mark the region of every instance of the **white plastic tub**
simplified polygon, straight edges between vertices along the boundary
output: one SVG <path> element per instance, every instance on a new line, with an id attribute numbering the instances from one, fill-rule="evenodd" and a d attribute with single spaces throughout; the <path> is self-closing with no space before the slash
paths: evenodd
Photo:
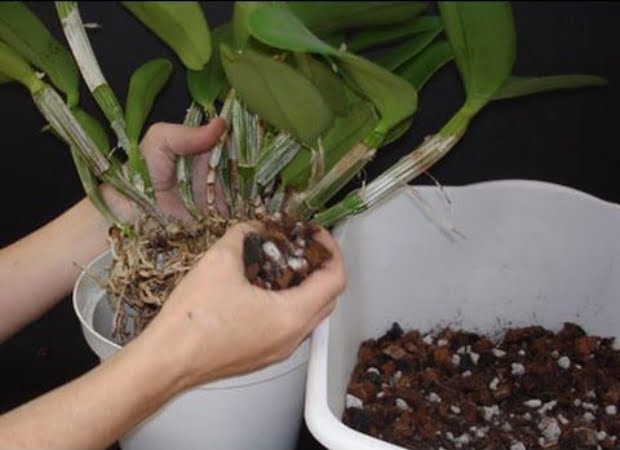
<path id="1" fill-rule="evenodd" d="M 230 450 L 291 450 L 295 448 L 303 414 L 303 404 L 307 364 L 309 353 L 309 342 L 305 341 L 288 359 L 260 370 L 245 375 L 227 378 L 192 389 L 173 399 L 158 412 L 146 420 L 119 442 L 124 450 L 191 450 L 197 449 Z M 92 278 L 83 273 L 77 281 L 73 296 L 74 308 L 82 326 L 83 333 L 88 344 L 101 360 L 107 359 L 121 348 L 110 340 L 112 324 L 112 311 L 102 289 Z M 87 270 L 100 278 L 104 277 L 111 260 L 111 253 L 106 253 L 91 263 Z"/>
<path id="2" fill-rule="evenodd" d="M 448 218 L 464 237 L 451 240 L 433 224 L 410 194 L 402 191 L 380 207 L 348 221 L 338 232 L 349 274 L 348 288 L 331 316 L 313 334 L 307 384 L 305 416 L 310 431 L 323 445 L 333 450 L 384 450 L 401 448 L 355 431 L 341 423 L 346 386 L 357 357 L 358 345 L 365 339 L 380 336 L 397 320 L 403 328 L 429 329 L 451 324 L 488 333 L 499 332 L 503 324 L 520 325 L 538 324 L 556 330 L 566 321 L 576 322 L 592 334 L 617 337 L 620 332 L 620 207 L 565 187 L 532 181 L 500 181 L 444 189 L 452 203 L 446 203 L 437 187 L 421 187 L 416 190 L 435 212 Z"/>

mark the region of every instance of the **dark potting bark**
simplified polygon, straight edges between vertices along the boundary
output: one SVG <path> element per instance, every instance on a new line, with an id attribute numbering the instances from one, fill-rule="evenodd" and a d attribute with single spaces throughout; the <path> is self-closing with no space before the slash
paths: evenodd
<path id="1" fill-rule="evenodd" d="M 620 352 L 615 349 L 614 339 L 589 336 L 577 325 L 567 322 L 558 334 L 537 326 L 508 329 L 500 341 L 471 332 L 447 328 L 436 334 L 423 334 L 416 330 L 404 333 L 397 323 L 382 338 L 363 341 L 358 354 L 358 361 L 348 385 L 344 423 L 359 431 L 409 449 L 449 450 L 458 449 L 497 450 L 556 449 L 620 449 Z"/>

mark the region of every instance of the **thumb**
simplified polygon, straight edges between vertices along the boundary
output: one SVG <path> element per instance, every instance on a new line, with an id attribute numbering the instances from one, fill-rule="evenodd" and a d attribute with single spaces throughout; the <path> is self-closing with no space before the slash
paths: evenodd
<path id="1" fill-rule="evenodd" d="M 226 128 L 226 124 L 224 120 L 218 117 L 212 120 L 207 124 L 199 127 L 191 127 L 184 125 L 169 123 L 158 123 L 151 126 L 144 137 L 141 145 L 148 149 L 156 150 L 157 153 L 163 153 L 172 156 L 186 155 L 204 152 L 210 150 L 216 143 Z"/>

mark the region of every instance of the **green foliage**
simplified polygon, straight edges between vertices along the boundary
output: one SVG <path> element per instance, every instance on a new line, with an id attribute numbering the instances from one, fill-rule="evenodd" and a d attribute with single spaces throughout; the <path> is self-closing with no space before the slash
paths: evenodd
<path id="1" fill-rule="evenodd" d="M 214 45 L 211 57 L 209 61 L 203 69 L 199 71 L 195 71 L 188 69 L 186 73 L 187 83 L 192 99 L 197 103 L 205 110 L 214 111 L 214 103 L 225 89 L 228 83 L 222 65 L 220 54 L 220 44 L 224 43 L 231 46 L 232 40 L 232 29 L 229 23 L 216 27 L 213 31 L 212 36 Z"/>
<path id="2" fill-rule="evenodd" d="M 442 23 L 440 18 L 436 16 L 421 16 L 400 24 L 375 28 L 363 29 L 356 32 L 347 42 L 347 48 L 349 51 L 356 52 L 384 44 L 397 42 L 420 33 L 437 30 L 442 28 Z"/>
<path id="3" fill-rule="evenodd" d="M 394 71 L 423 51 L 423 50 L 429 46 L 441 31 L 441 28 L 435 30 L 421 33 L 411 38 L 382 55 L 376 62 L 380 65 L 391 71 Z"/>
<path id="4" fill-rule="evenodd" d="M 126 1 L 121 3 L 148 28 L 175 52 L 186 68 L 193 70 L 201 70 L 209 60 L 211 55 L 211 40 L 208 25 L 199 2 L 188 1 L 178 2 L 160 1 Z"/>
<path id="5" fill-rule="evenodd" d="M 453 59 L 453 54 L 450 46 L 448 42 L 443 39 L 432 44 L 425 49 L 416 57 L 399 67 L 396 71 L 397 74 L 408 81 L 419 91 L 423 88 L 426 82 L 442 67 Z"/>
<path id="6" fill-rule="evenodd" d="M 505 81 L 510 74 L 514 63 L 516 50 L 515 45 L 516 40 L 511 5 L 507 2 L 439 2 L 439 8 L 449 42 L 466 91 L 466 105 L 474 114 L 486 104 Z"/>
<path id="7" fill-rule="evenodd" d="M 572 74 L 570 75 L 559 75 L 536 77 L 509 77 L 506 81 L 494 95 L 493 100 L 507 99 L 512 98 L 555 90 L 572 89 L 587 87 L 603 86 L 607 85 L 607 81 L 601 77 L 590 75 Z"/>
<path id="8" fill-rule="evenodd" d="M 303 142 L 312 143 L 333 121 L 333 114 L 318 90 L 308 79 L 286 64 L 263 55 L 249 49 L 242 51 L 234 51 L 222 44 L 221 51 L 222 63 L 229 82 L 241 100 L 253 111 L 276 128 L 287 131 Z"/>
<path id="9" fill-rule="evenodd" d="M 308 28 L 321 35 L 345 29 L 370 27 L 397 24 L 408 20 L 422 13 L 426 8 L 426 2 L 370 1 L 349 2 L 345 1 L 300 1 L 298 2 L 287 2 L 295 14 Z"/>
<path id="10" fill-rule="evenodd" d="M 36 73 L 30 66 L 17 52 L 1 41 L 0 42 L 0 70 L 7 79 L 15 80 L 23 85 L 30 90 L 31 94 L 35 92 L 43 86 Z"/>
<path id="11" fill-rule="evenodd" d="M 22 2 L 6 1 L 8 2 L 0 2 L 0 40 L 5 42 L 31 64 L 46 74 L 54 85 L 67 95 L 67 103 L 71 106 L 77 105 L 79 98 L 79 75 L 77 67 L 69 51 L 51 35 L 47 28 L 31 10 Z"/>
<path id="12" fill-rule="evenodd" d="M 127 96 L 125 112 L 125 119 L 127 130 L 127 135 L 131 143 L 137 144 L 140 138 L 141 131 L 148 116 L 152 108 L 156 97 L 161 91 L 171 75 L 172 69 L 172 65 L 167 59 L 159 58 L 147 62 L 134 71 L 131 77 Z"/>

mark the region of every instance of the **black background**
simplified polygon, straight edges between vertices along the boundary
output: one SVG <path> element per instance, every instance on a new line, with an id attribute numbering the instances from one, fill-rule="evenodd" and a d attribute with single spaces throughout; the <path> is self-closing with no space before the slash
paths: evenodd
<path id="1" fill-rule="evenodd" d="M 463 141 L 431 173 L 444 185 L 458 185 L 487 180 L 513 178 L 542 180 L 574 187 L 609 201 L 620 203 L 620 153 L 618 143 L 620 124 L 620 7 L 609 3 L 513 3 L 518 39 L 518 54 L 514 73 L 520 75 L 587 73 L 598 74 L 608 79 L 609 87 L 547 94 L 492 104 L 475 119 Z M 0 90 L 0 188 L 1 201 L 0 245 L 4 246 L 40 227 L 83 197 L 67 148 L 48 134 L 39 131 L 45 124 L 26 92 L 16 85 L 1 85 Z M 0 413 L 70 380 L 94 366 L 98 362 L 84 342 L 68 298 L 46 315 L 0 346 Z M 124 100 L 130 72 L 149 58 L 166 56 L 175 62 L 174 55 L 117 4 L 86 2 L 81 6 L 84 22 L 99 22 L 104 28 L 89 32 L 94 48 L 108 81 L 119 97 Z M 381 151 L 367 169 L 367 178 L 371 179 L 444 123 L 462 102 L 463 96 L 456 72 L 452 66 L 443 69 L 422 91 L 414 129 L 404 138 Z M 172 81 L 157 103 L 151 121 L 180 122 L 189 103 L 181 67 L 177 61 Z M 231 2 L 208 2 L 204 6 L 210 25 L 215 26 L 231 18 Z M 52 3 L 28 3 L 60 39 L 64 41 Z M 304 428 L 300 440 L 299 449 L 322 449 Z M 91 113 L 97 111 L 85 90 L 81 101 Z M 417 183 L 429 184 L 430 180 L 423 176 Z"/>

